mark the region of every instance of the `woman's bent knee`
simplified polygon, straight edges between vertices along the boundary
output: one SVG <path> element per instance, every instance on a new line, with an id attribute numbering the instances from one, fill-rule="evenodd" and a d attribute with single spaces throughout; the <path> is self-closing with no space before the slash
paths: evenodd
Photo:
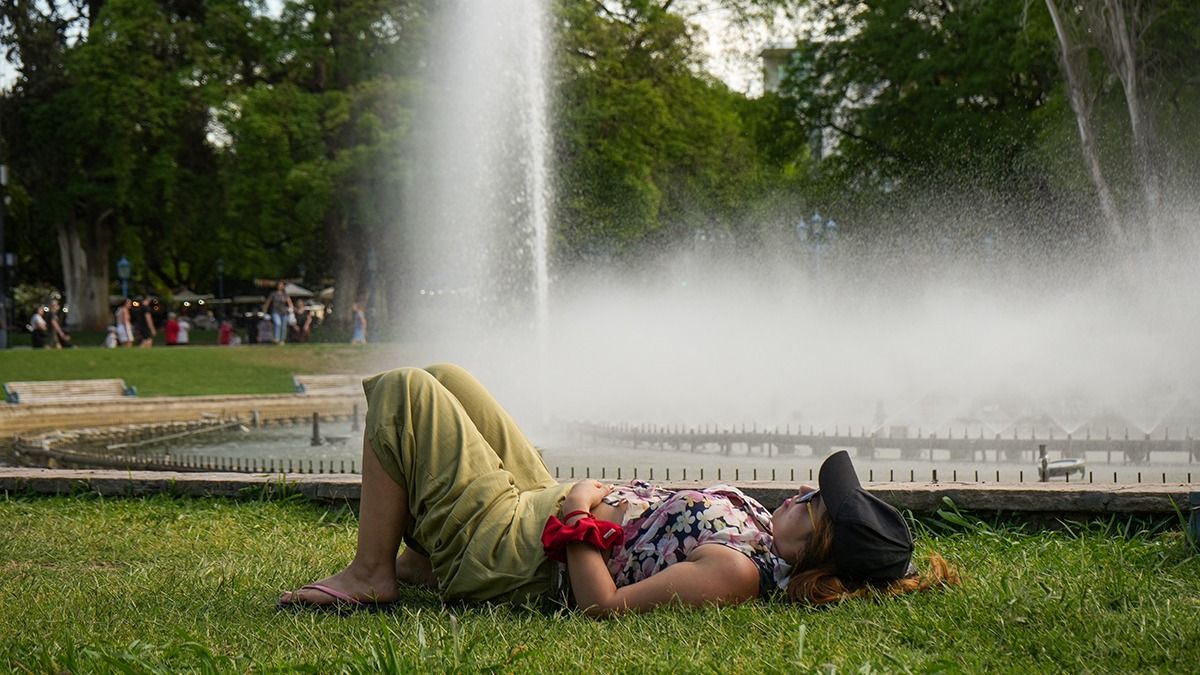
<path id="1" fill-rule="evenodd" d="M 381 405 L 389 405 L 408 397 L 415 388 L 431 386 L 436 386 L 437 379 L 424 369 L 413 367 L 401 367 L 378 374 L 366 380 L 367 395 L 369 408 L 377 403 Z"/>
<path id="2" fill-rule="evenodd" d="M 444 384 L 449 380 L 455 378 L 465 377 L 473 379 L 469 372 L 464 368 L 455 364 L 442 362 L 427 366 L 424 370 L 440 382 Z"/>

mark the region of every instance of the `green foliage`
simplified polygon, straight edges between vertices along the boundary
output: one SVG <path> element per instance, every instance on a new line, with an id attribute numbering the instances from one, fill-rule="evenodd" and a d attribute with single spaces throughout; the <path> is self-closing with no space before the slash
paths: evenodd
<path id="1" fill-rule="evenodd" d="M 98 175 L 111 177 L 110 207 L 115 209 L 120 246 L 160 289 L 199 284 L 196 267 L 203 269 L 217 257 L 211 233 L 219 227 L 221 196 L 214 178 L 215 154 L 207 139 L 210 109 L 229 93 L 222 62 L 212 54 L 223 54 L 228 32 L 251 20 L 249 10 L 234 0 L 206 3 L 200 6 L 147 3 L 134 0 L 109 0 L 90 28 L 90 39 L 71 52 L 70 66 L 78 84 L 70 92 L 87 119 L 80 130 L 94 135 Z"/>
<path id="2" fill-rule="evenodd" d="M 35 312 L 37 307 L 45 305 L 52 299 L 61 299 L 61 291 L 49 284 L 41 283 L 39 284 L 19 284 L 11 290 L 13 307 L 18 319 L 17 326 L 23 326 L 28 318 Z"/>
<path id="3" fill-rule="evenodd" d="M 67 64 L 69 57 L 65 35 L 86 32 L 86 20 L 74 19 L 51 8 L 44 12 L 27 3 L 2 3 L 0 9 L 0 44 L 19 56 L 24 73 L 0 100 L 0 117 L 3 121 L 3 156 L 12 176 L 8 190 L 14 196 L 6 231 L 10 247 L 15 242 L 19 259 L 17 269 L 18 280 L 34 282 L 60 279 L 55 226 L 65 222 L 88 221 L 99 212 L 93 198 L 106 192 L 86 164 L 91 156 L 89 132 L 76 126 L 82 116 L 70 94 L 72 81 Z M 99 235 L 96 242 L 108 246 L 107 238 Z"/>
<path id="4" fill-rule="evenodd" d="M 597 3 L 586 0 L 561 0 L 558 4 L 561 48 L 559 61 L 558 164 L 561 168 L 557 235 L 560 255 L 567 261 L 580 258 L 605 258 L 653 251 L 663 243 L 688 237 L 696 232 L 739 234 L 744 213 L 767 193 L 785 163 L 763 150 L 780 139 L 766 125 L 779 119 L 771 116 L 772 101 L 748 101 L 698 70 L 699 53 L 693 28 L 663 3 L 645 2 Z"/>
<path id="5" fill-rule="evenodd" d="M 404 169 L 398 149 L 407 130 L 408 78 L 401 65 L 417 49 L 422 3 L 373 0 L 291 2 L 277 20 L 263 15 L 259 3 L 243 0 L 185 3 L 112 0 L 90 3 L 87 12 L 78 15 L 68 2 L 49 3 L 50 12 L 8 4 L 0 15 L 0 42 L 14 47 L 24 68 L 13 90 L 3 97 L 5 152 L 13 169 L 17 242 L 21 244 L 22 270 L 35 280 L 59 277 L 53 230 L 68 226 L 86 228 L 84 248 L 106 256 L 127 254 L 135 266 L 134 288 L 212 288 L 218 258 L 224 258 L 229 278 L 292 275 L 305 266 L 316 279 L 333 272 L 331 258 L 353 244 L 349 257 L 361 257 L 363 240 L 385 222 L 367 196 L 395 193 Z"/>
<path id="6" fill-rule="evenodd" d="M 1045 176 L 1028 162 L 1027 150 L 1036 145 L 1040 128 L 1035 113 L 1056 89 L 1059 77 L 1053 49 L 1053 33 L 1045 30 L 1046 17 L 1024 13 L 1025 0 L 975 1 L 952 3 L 879 0 L 854 6 L 820 0 L 808 3 L 816 31 L 802 36 L 783 89 L 804 124 L 821 131 L 832 152 L 818 167 L 831 192 L 849 193 L 844 202 L 862 201 L 868 208 L 919 198 L 932 190 L 951 191 L 972 199 L 991 193 L 1001 198 L 1034 193 Z"/>
<path id="7" fill-rule="evenodd" d="M 290 276 L 301 270 L 310 278 L 338 278 L 338 289 L 355 289 L 370 241 L 377 241 L 394 216 L 383 205 L 400 190 L 406 169 L 404 152 L 409 126 L 413 64 L 418 49 L 425 8 L 422 2 L 385 2 L 378 0 L 347 2 L 311 1 L 288 3 L 269 40 L 259 76 L 225 102 L 217 119 L 228 137 L 221 153 L 221 180 L 226 191 L 225 216 L 233 226 L 227 228 L 223 247 L 237 275 Z M 348 312 L 349 303 L 334 304 L 338 312 Z"/>

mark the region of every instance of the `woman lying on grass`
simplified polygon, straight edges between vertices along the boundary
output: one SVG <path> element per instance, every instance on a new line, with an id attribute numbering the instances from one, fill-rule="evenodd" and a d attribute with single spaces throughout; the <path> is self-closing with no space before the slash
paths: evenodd
<path id="1" fill-rule="evenodd" d="M 372 377 L 364 383 L 368 399 L 357 554 L 351 564 L 337 574 L 284 595 L 278 603 L 284 608 L 377 608 L 397 601 L 399 582 L 435 586 L 444 600 L 528 602 L 553 597 L 571 600 L 588 615 L 601 616 L 652 609 L 663 604 L 726 605 L 783 593 L 795 602 L 822 604 L 879 591 L 890 596 L 958 582 L 956 574 L 939 555 L 930 556 L 930 570 L 921 576 L 912 564 L 913 539 L 900 512 L 862 489 L 846 452 L 830 455 L 819 471 L 819 490 L 804 486 L 772 513 L 735 488 L 721 485 L 701 490 L 664 491 L 642 482 L 611 488 L 591 479 L 560 486 L 507 413 L 469 373 L 455 365 L 437 365 L 427 369 L 403 368 Z M 402 539 L 408 545 L 397 559 Z"/>

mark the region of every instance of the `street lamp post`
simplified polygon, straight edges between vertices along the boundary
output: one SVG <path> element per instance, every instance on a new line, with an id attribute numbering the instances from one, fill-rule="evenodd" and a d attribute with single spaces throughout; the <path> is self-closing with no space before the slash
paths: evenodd
<path id="1" fill-rule="evenodd" d="M 122 298 L 129 298 L 128 287 L 128 281 L 131 275 L 131 264 L 124 255 L 117 261 L 117 275 L 122 284 Z"/>
<path id="2" fill-rule="evenodd" d="M 225 264 L 223 258 L 217 258 L 216 264 L 216 268 L 218 276 L 218 298 L 221 305 L 221 317 L 224 318 L 226 314 L 226 311 L 224 299 L 225 295 L 224 294 L 223 277 L 225 269 Z"/>
<path id="3" fill-rule="evenodd" d="M 8 181 L 7 165 L 0 164 L 0 349 L 5 349 L 8 345 L 7 339 L 8 325 L 8 304 L 7 300 L 8 292 L 8 256 L 6 252 L 4 238 L 4 221 L 7 204 L 6 190 Z"/>

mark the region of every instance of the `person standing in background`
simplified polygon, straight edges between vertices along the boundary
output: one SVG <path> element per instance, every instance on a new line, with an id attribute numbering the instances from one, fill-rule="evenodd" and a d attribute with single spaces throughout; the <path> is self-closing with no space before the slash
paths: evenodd
<path id="1" fill-rule="evenodd" d="M 49 305 L 49 310 L 47 314 L 49 345 L 54 349 L 68 348 L 72 346 L 70 335 L 63 328 L 60 313 L 60 306 L 57 300 L 52 299 Z"/>
<path id="2" fill-rule="evenodd" d="M 366 344 L 367 340 L 366 334 L 367 328 L 367 321 L 363 307 L 360 303 L 353 303 L 352 308 L 353 334 L 352 332 L 351 344 Z"/>
<path id="3" fill-rule="evenodd" d="M 122 347 L 130 347 L 132 344 L 134 333 L 132 325 L 132 314 L 131 309 L 132 303 L 129 297 L 125 297 L 117 308 L 114 314 L 114 323 L 116 331 L 118 344 Z"/>
<path id="4" fill-rule="evenodd" d="M 228 320 L 222 320 L 218 330 L 218 345 L 231 345 L 234 334 L 234 327 L 232 321 Z"/>
<path id="5" fill-rule="evenodd" d="M 30 319 L 28 327 L 31 333 L 31 344 L 34 349 L 40 349 L 46 347 L 47 339 L 48 325 L 44 316 L 45 308 L 39 304 Z"/>
<path id="6" fill-rule="evenodd" d="M 257 331 L 254 337 L 254 342 L 258 344 L 266 344 L 273 341 L 273 333 L 275 324 L 270 316 L 263 314 L 257 324 Z"/>
<path id="7" fill-rule="evenodd" d="M 185 346 L 189 344 L 189 334 L 192 324 L 186 316 L 178 317 L 178 329 L 177 344 Z"/>
<path id="8" fill-rule="evenodd" d="M 165 343 L 168 346 L 173 346 L 178 344 L 178 340 L 180 328 L 176 313 L 170 311 L 167 316 L 167 320 L 164 327 Z"/>
<path id="9" fill-rule="evenodd" d="M 267 297 L 262 309 L 263 313 L 269 313 L 273 328 L 273 340 L 275 344 L 282 344 L 285 340 L 288 323 L 287 318 L 293 310 L 293 303 L 286 291 L 286 286 L 284 280 L 278 280 L 275 292 Z"/>
<path id="10" fill-rule="evenodd" d="M 298 343 L 307 342 L 311 331 L 312 313 L 304 302 L 301 301 L 296 304 L 295 315 L 295 323 L 289 322 L 289 334 L 288 341 Z"/>
<path id="11" fill-rule="evenodd" d="M 149 296 L 143 296 L 133 309 L 132 318 L 134 337 L 140 347 L 149 348 L 153 346 L 155 337 L 157 333 L 152 316 Z"/>

